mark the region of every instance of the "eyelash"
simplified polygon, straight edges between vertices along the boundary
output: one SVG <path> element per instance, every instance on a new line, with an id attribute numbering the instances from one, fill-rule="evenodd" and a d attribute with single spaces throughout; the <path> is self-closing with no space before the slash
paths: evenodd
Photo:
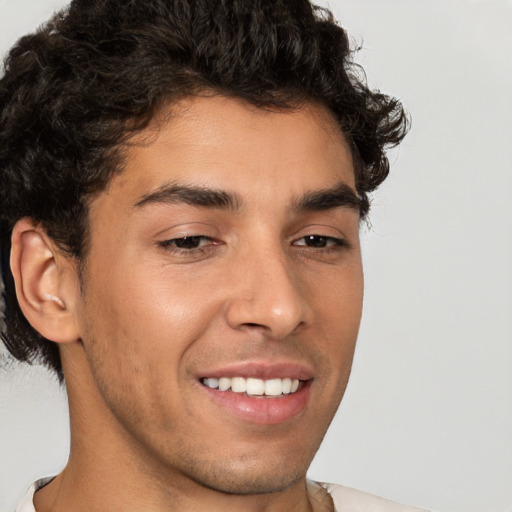
<path id="1" fill-rule="evenodd" d="M 317 239 L 316 241 L 324 240 L 326 244 L 332 243 L 330 246 L 318 247 L 305 245 L 297 245 L 300 247 L 304 247 L 314 249 L 318 251 L 325 252 L 340 250 L 347 247 L 348 245 L 344 239 L 338 238 L 330 236 L 322 235 L 307 235 L 295 241 L 294 244 L 299 241 L 306 240 L 313 241 L 313 239 Z"/>
<path id="2" fill-rule="evenodd" d="M 188 236 L 171 239 L 158 242 L 159 246 L 172 253 L 179 255 L 200 255 L 214 246 L 223 244 L 208 236 L 202 235 L 195 235 L 193 236 Z M 306 235 L 292 242 L 294 246 L 304 248 L 303 250 L 311 249 L 318 253 L 326 253 L 340 251 L 348 247 L 347 243 L 344 239 L 323 235 Z M 310 246 L 305 243 L 301 245 L 296 242 L 309 240 L 311 242 L 315 241 L 326 244 L 321 247 Z M 179 247 L 177 244 L 190 242 L 193 246 L 195 242 L 200 242 L 205 241 L 208 243 L 193 247 Z"/>
<path id="3" fill-rule="evenodd" d="M 220 242 L 216 242 L 213 238 L 203 235 L 196 235 L 192 236 L 188 236 L 171 239 L 158 242 L 158 245 L 168 251 L 177 254 L 184 254 L 191 255 L 195 253 L 203 253 L 209 247 L 215 245 L 220 245 Z M 188 241 L 194 242 L 194 241 L 203 240 L 208 242 L 206 245 L 197 247 L 180 247 L 176 244 L 182 243 L 186 243 Z"/>

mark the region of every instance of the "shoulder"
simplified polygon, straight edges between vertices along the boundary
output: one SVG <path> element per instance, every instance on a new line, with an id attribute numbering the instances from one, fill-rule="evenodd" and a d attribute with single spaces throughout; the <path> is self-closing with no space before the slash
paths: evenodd
<path id="1" fill-rule="evenodd" d="M 33 504 L 33 497 L 37 488 L 36 483 L 35 483 L 30 486 L 25 495 L 23 499 L 16 508 L 13 512 L 36 512 Z"/>
<path id="2" fill-rule="evenodd" d="M 336 511 L 342 512 L 427 512 L 425 510 L 393 502 L 389 500 L 355 489 L 339 485 L 327 483 L 319 483 L 331 495 Z"/>
<path id="3" fill-rule="evenodd" d="M 32 484 L 27 491 L 23 499 L 16 508 L 13 512 L 36 512 L 34 507 L 33 500 L 34 495 L 36 491 L 40 489 L 50 482 L 55 477 L 47 477 L 49 478 L 44 478 L 37 481 Z"/>

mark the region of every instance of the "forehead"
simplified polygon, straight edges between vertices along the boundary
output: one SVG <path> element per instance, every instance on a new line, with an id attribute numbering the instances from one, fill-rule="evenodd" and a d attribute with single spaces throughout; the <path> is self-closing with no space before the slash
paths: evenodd
<path id="1" fill-rule="evenodd" d="M 278 189 L 288 196 L 301 196 L 307 191 L 335 186 L 341 181 L 355 189 L 353 162 L 349 146 L 331 112 L 322 105 L 310 102 L 295 108 L 275 110 L 258 108 L 242 100 L 220 96 L 187 98 L 174 105 L 162 109 L 149 127 L 134 138 L 125 153 L 124 171 L 113 179 L 107 191 L 109 196 L 117 192 L 133 204 L 143 196 L 169 183 L 203 186 L 235 192 L 242 195 L 276 197 L 275 193 Z"/>

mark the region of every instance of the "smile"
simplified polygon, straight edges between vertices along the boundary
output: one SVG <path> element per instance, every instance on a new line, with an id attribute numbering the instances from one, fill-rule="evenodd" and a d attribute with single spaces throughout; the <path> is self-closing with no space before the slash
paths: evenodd
<path id="1" fill-rule="evenodd" d="M 207 387 L 221 391 L 230 391 L 236 393 L 244 393 L 250 396 L 258 396 L 277 397 L 292 394 L 298 392 L 301 380 L 289 378 L 275 378 L 266 380 L 257 378 L 232 377 L 234 378 L 223 377 L 219 378 L 205 378 L 200 381 Z"/>

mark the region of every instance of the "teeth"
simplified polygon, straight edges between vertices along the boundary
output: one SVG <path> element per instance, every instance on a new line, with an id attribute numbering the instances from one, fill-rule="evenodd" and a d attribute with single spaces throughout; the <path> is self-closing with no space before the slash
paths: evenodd
<path id="1" fill-rule="evenodd" d="M 273 379 L 265 381 L 265 395 L 270 396 L 277 396 L 281 395 L 283 390 L 282 381 L 281 379 Z"/>
<path id="2" fill-rule="evenodd" d="M 286 379 L 282 379 L 282 390 L 284 394 L 287 394 L 291 392 L 292 384 L 292 379 L 288 378 L 284 378 Z"/>
<path id="3" fill-rule="evenodd" d="M 245 393 L 247 389 L 246 383 L 246 379 L 241 377 L 231 378 L 231 390 L 234 392 L 241 393 Z"/>
<path id="4" fill-rule="evenodd" d="M 219 379 L 215 378 L 210 378 L 205 380 L 209 380 L 208 381 L 207 385 L 212 388 L 218 388 L 219 386 Z"/>
<path id="5" fill-rule="evenodd" d="M 265 383 L 266 382 L 261 379 L 252 378 L 248 378 L 246 382 L 247 386 L 247 394 L 252 395 L 263 395 L 265 392 Z"/>
<path id="6" fill-rule="evenodd" d="M 263 395 L 268 396 L 279 396 L 283 394 L 287 394 L 294 393 L 299 389 L 299 379 L 283 378 L 279 378 L 266 380 L 254 378 L 248 378 L 238 377 L 230 378 L 222 377 L 220 378 L 206 378 L 201 381 L 208 387 L 222 391 L 230 390 L 237 393 L 246 393 L 249 395 L 259 396 Z"/>
<path id="7" fill-rule="evenodd" d="M 219 390 L 224 391 L 229 390 L 231 386 L 231 379 L 227 378 L 220 378 L 218 382 L 218 386 Z M 208 378 L 208 385 L 210 385 L 210 381 Z M 214 386 L 209 386 L 212 387 Z"/>

